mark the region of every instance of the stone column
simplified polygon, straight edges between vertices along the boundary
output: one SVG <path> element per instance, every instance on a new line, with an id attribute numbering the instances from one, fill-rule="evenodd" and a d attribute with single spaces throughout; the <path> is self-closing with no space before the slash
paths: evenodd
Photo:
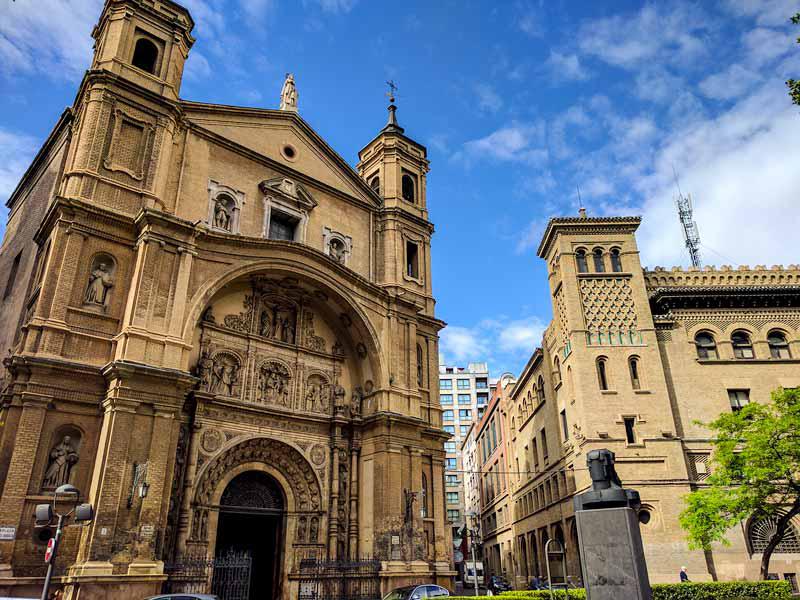
<path id="1" fill-rule="evenodd" d="M 328 556 L 330 560 L 335 560 L 337 551 L 338 515 L 339 473 L 339 450 L 336 442 L 338 437 L 335 434 L 332 448 L 331 473 L 331 482 L 329 514 L 328 531 Z"/>
<path id="2" fill-rule="evenodd" d="M 137 547 L 137 554 L 127 569 L 129 574 L 147 574 L 163 572 L 163 564 L 155 555 L 156 536 L 162 533 L 165 523 L 164 499 L 170 490 L 168 475 L 173 469 L 172 461 L 175 454 L 174 444 L 176 421 L 174 412 L 156 409 L 153 424 L 148 459 L 146 481 L 149 485 L 148 495 L 143 498 L 138 521 L 140 542 Z"/>
<path id="3" fill-rule="evenodd" d="M 348 543 L 349 547 L 350 559 L 357 560 L 360 556 L 358 545 L 359 535 L 358 512 L 359 497 L 358 494 L 360 461 L 359 460 L 360 448 L 354 445 L 351 450 L 350 487 L 350 518 L 348 535 L 349 539 Z"/>
<path id="4" fill-rule="evenodd" d="M 76 565 L 70 569 L 72 575 L 111 575 L 113 570 L 110 560 L 115 531 L 121 500 L 124 496 L 123 485 L 129 479 L 127 475 L 128 463 L 128 450 L 134 423 L 136 403 L 113 397 L 107 397 L 103 403 L 104 414 L 89 496 L 89 500 L 95 508 L 95 518 L 84 532 Z"/>
<path id="5" fill-rule="evenodd" d="M 22 403 L 23 407 L 15 439 L 14 447 L 0 501 L 0 525 L 16 527 L 18 532 L 26 497 L 30 488 L 32 471 L 41 439 L 41 433 L 46 414 L 49 399 L 39 397 L 29 398 L 23 396 Z M 0 545 L 0 575 L 10 574 L 14 541 L 2 541 Z"/>
<path id="6" fill-rule="evenodd" d="M 436 513 L 440 511 L 445 512 L 445 507 L 443 502 L 436 502 L 437 499 L 444 499 L 445 495 L 443 481 L 444 483 L 444 462 L 440 459 L 432 458 L 432 478 L 431 485 L 432 489 L 431 502 L 429 502 L 430 516 L 434 518 L 435 527 L 434 534 L 434 556 L 436 561 L 449 561 L 450 553 L 449 548 L 447 548 L 447 537 L 445 529 L 446 517 L 446 513 L 440 517 Z"/>

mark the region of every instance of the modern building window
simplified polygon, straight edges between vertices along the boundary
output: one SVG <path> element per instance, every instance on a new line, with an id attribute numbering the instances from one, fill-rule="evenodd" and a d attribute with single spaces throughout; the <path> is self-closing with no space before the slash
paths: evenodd
<path id="1" fill-rule="evenodd" d="M 412 203 L 416 201 L 416 185 L 414 176 L 405 172 L 401 177 L 402 196 L 404 200 Z"/>
<path id="2" fill-rule="evenodd" d="M 734 357 L 738 359 L 749 359 L 754 357 L 752 342 L 749 334 L 741 329 L 732 333 L 731 340 L 733 347 Z"/>
<path id="3" fill-rule="evenodd" d="M 460 434 L 463 438 L 467 434 L 469 429 L 469 425 L 460 425 Z"/>
<path id="4" fill-rule="evenodd" d="M 423 351 L 421 345 L 417 344 L 416 348 L 417 368 L 417 379 L 418 387 L 422 388 L 424 381 L 424 368 Z"/>
<path id="5" fill-rule="evenodd" d="M 454 418 L 454 411 L 452 410 L 444 410 L 442 414 L 442 417 L 444 421 L 452 421 Z"/>
<path id="6" fill-rule="evenodd" d="M 12 262 L 3 296 L 4 300 L 10 296 L 13 290 L 19 267 L 20 261 L 21 261 L 22 251 L 20 251 L 15 257 Z"/>
<path id="7" fill-rule="evenodd" d="M 453 398 L 452 394 L 442 394 L 439 396 L 440 400 L 440 404 L 445 405 L 452 405 L 453 403 Z"/>
<path id="8" fill-rule="evenodd" d="M 461 405 L 467 405 L 471 404 L 471 396 L 468 394 L 458 394 L 458 404 Z"/>
<path id="9" fill-rule="evenodd" d="M 448 452 L 455 452 L 457 451 L 456 442 L 452 441 L 446 441 L 444 447 L 445 445 L 445 451 Z"/>
<path id="10" fill-rule="evenodd" d="M 634 428 L 635 424 L 635 418 L 631 417 L 626 417 L 623 419 L 624 423 L 627 443 L 635 443 L 636 441 Z"/>
<path id="11" fill-rule="evenodd" d="M 749 389 L 729 389 L 728 392 L 729 400 L 731 408 L 734 412 L 738 412 L 742 408 L 749 403 Z"/>
<path id="12" fill-rule="evenodd" d="M 566 442 L 569 438 L 569 433 L 567 417 L 566 413 L 566 409 L 562 409 L 560 413 L 563 437 Z"/>
<path id="13" fill-rule="evenodd" d="M 487 378 L 476 378 L 476 388 L 479 389 L 487 389 L 488 387 L 488 383 Z"/>
<path id="14" fill-rule="evenodd" d="M 272 208 L 269 220 L 268 238 L 274 240 L 294 241 L 296 238 L 296 230 L 300 222 L 297 218 Z"/>
<path id="15" fill-rule="evenodd" d="M 406 240 L 406 262 L 407 274 L 410 278 L 419 279 L 420 270 L 419 267 L 419 247 L 417 243 Z"/>
<path id="16" fill-rule="evenodd" d="M 448 474 L 445 477 L 445 481 L 446 485 L 459 485 L 458 475 Z"/>
<path id="17" fill-rule="evenodd" d="M 151 74 L 155 74 L 157 58 L 158 58 L 158 48 L 153 42 L 145 38 L 139 38 L 136 42 L 131 63 L 136 67 Z"/>
<path id="18" fill-rule="evenodd" d="M 599 357 L 596 362 L 598 381 L 599 386 L 600 390 L 609 390 L 607 367 L 607 359 L 604 357 Z"/>
<path id="19" fill-rule="evenodd" d="M 454 522 L 459 520 L 460 518 L 460 511 L 457 509 L 448 509 L 447 512 L 447 519 Z"/>
<path id="20" fill-rule="evenodd" d="M 482 405 L 488 404 L 488 394 L 484 393 L 478 393 L 477 396 L 477 402 L 479 406 Z"/>
<path id="21" fill-rule="evenodd" d="M 695 335 L 695 342 L 698 358 L 703 359 L 717 359 L 718 357 L 717 349 L 715 339 L 711 333 L 705 331 L 701 331 Z"/>
<path id="22" fill-rule="evenodd" d="M 623 270 L 621 260 L 621 256 L 619 248 L 613 248 L 610 253 L 611 267 L 613 272 L 622 272 Z"/>
<path id="23" fill-rule="evenodd" d="M 470 380 L 468 379 L 458 379 L 457 382 L 457 388 L 462 390 L 465 389 L 469 389 L 470 387 Z"/>
<path id="24" fill-rule="evenodd" d="M 452 379 L 440 379 L 440 390 L 451 390 L 452 388 Z"/>
<path id="25" fill-rule="evenodd" d="M 769 332 L 767 337 L 771 358 L 778 359 L 786 359 L 791 358 L 791 354 L 788 342 L 785 334 L 782 331 L 774 330 Z"/>
<path id="26" fill-rule="evenodd" d="M 594 272 L 601 273 L 605 272 L 605 266 L 603 256 L 603 250 L 600 248 L 598 248 L 593 251 L 593 260 Z"/>
<path id="27" fill-rule="evenodd" d="M 457 467 L 457 459 L 455 458 L 446 458 L 445 461 L 445 469 L 450 470 L 455 470 Z"/>
<path id="28" fill-rule="evenodd" d="M 587 261 L 586 252 L 583 248 L 576 251 L 576 257 L 577 269 L 578 273 L 588 273 L 588 265 Z"/>
<path id="29" fill-rule="evenodd" d="M 471 419 L 472 415 L 471 410 L 469 409 L 460 409 L 459 412 L 459 418 L 460 420 L 467 419 Z"/>
<path id="30" fill-rule="evenodd" d="M 631 380 L 632 387 L 635 391 L 641 389 L 641 383 L 639 369 L 639 358 L 635 356 L 629 358 L 629 369 Z"/>
<path id="31" fill-rule="evenodd" d="M 459 493 L 457 492 L 446 492 L 446 502 L 449 504 L 458 504 L 459 500 Z"/>
<path id="32" fill-rule="evenodd" d="M 450 434 L 455 434 L 455 426 L 451 425 L 445 425 L 443 428 L 445 432 L 446 432 Z"/>
<path id="33" fill-rule="evenodd" d="M 545 402 L 546 398 L 545 392 L 544 381 L 543 377 L 540 375 L 537 381 L 537 402 L 540 404 Z"/>

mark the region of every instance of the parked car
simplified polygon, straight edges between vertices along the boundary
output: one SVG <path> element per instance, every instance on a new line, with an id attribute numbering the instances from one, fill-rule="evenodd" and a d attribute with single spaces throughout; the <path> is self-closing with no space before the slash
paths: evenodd
<path id="1" fill-rule="evenodd" d="M 207 594 L 185 593 L 177 593 L 173 594 L 164 594 L 150 597 L 145 600 L 218 600 L 217 595 Z"/>
<path id="2" fill-rule="evenodd" d="M 394 589 L 384 596 L 383 600 L 421 600 L 427 598 L 447 597 L 450 596 L 449 590 L 441 586 L 430 584 L 420 584 L 416 585 L 401 587 Z"/>
<path id="3" fill-rule="evenodd" d="M 487 587 L 487 595 L 497 595 L 503 592 L 512 590 L 512 586 L 510 584 L 505 578 L 501 576 L 494 575 L 490 577 Z"/>

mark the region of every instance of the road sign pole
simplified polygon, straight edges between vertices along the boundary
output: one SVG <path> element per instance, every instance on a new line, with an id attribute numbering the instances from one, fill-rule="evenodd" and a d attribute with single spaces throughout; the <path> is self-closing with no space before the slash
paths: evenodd
<path id="1" fill-rule="evenodd" d="M 45 557 L 47 558 L 48 567 L 40 600 L 48 600 L 49 589 L 54 569 L 56 557 L 61 536 L 64 516 L 60 515 L 59 514 L 56 532 L 54 538 L 52 538 L 52 547 L 48 544 L 49 557 Z"/>

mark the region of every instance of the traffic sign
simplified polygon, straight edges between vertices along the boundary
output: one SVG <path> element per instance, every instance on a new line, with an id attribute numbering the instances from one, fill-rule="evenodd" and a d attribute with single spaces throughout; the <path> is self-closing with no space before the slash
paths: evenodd
<path id="1" fill-rule="evenodd" d="M 54 549 L 55 545 L 55 537 L 51 537 L 48 542 L 45 554 L 45 564 L 49 564 L 50 561 L 53 554 Z"/>

